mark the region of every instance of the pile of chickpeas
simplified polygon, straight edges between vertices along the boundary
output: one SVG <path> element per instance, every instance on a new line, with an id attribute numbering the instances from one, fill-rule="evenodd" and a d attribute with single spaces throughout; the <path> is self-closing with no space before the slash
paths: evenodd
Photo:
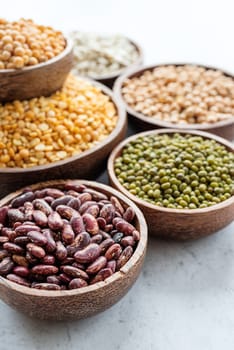
<path id="1" fill-rule="evenodd" d="M 234 80 L 230 77 L 224 75 L 221 71 L 190 65 L 181 66 L 169 65 L 167 66 L 160 66 L 153 69 L 144 71 L 140 76 L 130 78 L 125 81 L 122 88 L 122 94 L 127 104 L 135 111 L 143 114 L 151 119 L 159 120 L 175 124 L 210 124 L 225 120 L 233 117 L 234 113 Z"/>
<path id="2" fill-rule="evenodd" d="M 9 22 L 4 19 L 0 19 L 0 69 L 19 69 L 28 66 L 32 66 L 48 60 L 61 53 L 65 49 L 66 43 L 65 39 L 60 31 L 57 31 L 48 26 L 37 25 L 31 20 L 21 19 L 14 22 Z"/>
<path id="3" fill-rule="evenodd" d="M 48 97 L 40 97 L 22 101 L 15 101 L 11 103 L 0 104 L 0 167 L 20 167 L 25 168 L 49 163 L 65 159 L 65 158 L 76 155 L 94 146 L 110 134 L 117 122 L 117 116 L 115 107 L 108 96 L 102 93 L 101 90 L 93 86 L 89 83 L 70 75 L 61 90 Z"/>

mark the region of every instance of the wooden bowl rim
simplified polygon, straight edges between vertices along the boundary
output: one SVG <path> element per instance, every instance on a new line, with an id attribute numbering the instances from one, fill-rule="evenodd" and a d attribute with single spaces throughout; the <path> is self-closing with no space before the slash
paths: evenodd
<path id="1" fill-rule="evenodd" d="M 74 76 L 78 79 L 83 80 L 87 82 L 101 90 L 104 94 L 108 96 L 115 106 L 116 110 L 117 118 L 117 122 L 115 127 L 109 135 L 105 139 L 101 141 L 96 145 L 74 156 L 69 157 L 59 161 L 53 162 L 43 165 L 35 166 L 26 168 L 16 167 L 12 167 L 0 168 L 0 173 L 5 174 L 16 174 L 25 173 L 25 174 L 38 171 L 42 171 L 61 166 L 71 163 L 71 162 L 83 159 L 100 150 L 115 139 L 121 131 L 124 126 L 126 122 L 126 112 L 124 108 L 119 99 L 112 93 L 111 89 L 100 83 L 92 79 L 79 76 Z"/>
<path id="2" fill-rule="evenodd" d="M 129 137 L 124 140 L 114 148 L 109 157 L 107 165 L 108 174 L 111 180 L 114 184 L 117 189 L 134 202 L 139 206 L 145 208 L 152 210 L 159 211 L 163 213 L 172 213 L 178 215 L 192 215 L 203 214 L 225 208 L 234 203 L 234 195 L 227 199 L 221 202 L 206 208 L 188 209 L 176 209 L 161 207 L 150 203 L 144 200 L 139 198 L 131 193 L 121 185 L 114 171 L 114 162 L 116 158 L 120 155 L 124 146 L 130 142 L 140 137 L 149 135 L 166 134 L 172 134 L 176 133 L 183 134 L 189 134 L 201 136 L 208 139 L 212 139 L 223 145 L 230 151 L 234 153 L 234 145 L 226 140 L 216 135 L 198 130 L 192 130 L 168 129 L 157 129 L 153 130 L 142 132 Z"/>
<path id="3" fill-rule="evenodd" d="M 94 80 L 96 80 L 100 82 L 103 82 L 107 80 L 115 79 L 119 76 L 132 69 L 138 67 L 143 63 L 144 57 L 143 50 L 140 44 L 130 38 L 126 36 L 123 36 L 136 48 L 138 55 L 135 61 L 129 65 L 112 73 L 113 74 L 107 74 L 98 76 L 87 76 L 90 78 Z"/>
<path id="4" fill-rule="evenodd" d="M 151 65 L 140 68 L 136 68 L 128 71 L 124 74 L 119 77 L 115 82 L 113 88 L 113 92 L 115 96 L 119 98 L 127 111 L 131 115 L 147 124 L 152 125 L 158 126 L 162 128 L 175 128 L 181 130 L 197 130 L 197 129 L 201 130 L 208 131 L 215 128 L 228 126 L 234 124 L 234 115 L 230 118 L 226 120 L 221 121 L 210 124 L 201 124 L 197 123 L 191 124 L 179 124 L 158 120 L 155 118 L 146 116 L 142 113 L 136 111 L 131 107 L 126 102 L 122 95 L 122 86 L 125 80 L 132 77 L 139 76 L 144 72 L 148 70 L 152 70 L 155 68 L 163 66 L 171 66 L 169 65 L 178 66 L 184 66 L 186 65 L 202 67 L 206 69 L 211 69 L 220 71 L 227 76 L 234 80 L 234 76 L 232 73 L 217 67 L 200 64 L 192 63 L 160 63 L 162 64 Z"/>
<path id="5" fill-rule="evenodd" d="M 50 298 L 57 297 L 61 297 L 79 295 L 83 295 L 89 292 L 104 288 L 108 285 L 122 278 L 122 275 L 126 275 L 144 254 L 147 244 L 148 228 L 143 214 L 136 204 L 126 197 L 120 192 L 107 185 L 93 181 L 71 179 L 70 181 L 86 185 L 96 190 L 106 192 L 110 195 L 114 195 L 127 205 L 132 207 L 135 211 L 137 220 L 139 224 L 140 239 L 138 243 L 137 247 L 132 256 L 122 268 L 104 281 L 98 282 L 92 285 L 78 289 L 59 291 L 53 291 L 39 290 L 20 285 L 0 276 L 0 284 L 5 285 L 9 289 L 31 296 L 40 297 L 46 297 Z M 49 181 L 46 181 L 30 185 L 31 189 L 36 189 L 51 186 L 63 185 L 67 180 L 53 180 Z M 23 187 L 21 189 L 11 193 L 0 200 L 0 207 L 6 204 L 15 197 L 22 193 Z"/>
<path id="6" fill-rule="evenodd" d="M 73 44 L 72 40 L 69 39 L 64 36 L 65 42 L 66 40 L 66 45 L 63 51 L 57 55 L 50 59 L 44 62 L 42 62 L 32 66 L 26 66 L 20 69 L 0 69 L 0 77 L 6 75 L 10 73 L 22 73 L 31 71 L 51 65 L 62 59 L 66 56 L 72 52 L 73 48 Z"/>

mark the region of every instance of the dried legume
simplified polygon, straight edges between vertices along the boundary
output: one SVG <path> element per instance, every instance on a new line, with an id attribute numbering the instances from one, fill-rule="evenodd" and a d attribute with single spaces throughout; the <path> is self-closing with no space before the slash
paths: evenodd
<path id="1" fill-rule="evenodd" d="M 28 190 L 19 196 L 4 207 L 0 208 L 0 275 L 16 283 L 29 287 L 47 290 L 62 290 L 80 288 L 104 280 L 120 269 L 131 257 L 141 236 L 134 226 L 134 218 L 135 214 L 132 208 L 123 206 L 116 197 L 109 197 L 104 194 L 93 190 L 75 181 L 69 181 L 59 189 L 50 188 L 34 191 Z M 77 199 L 82 198 L 83 204 L 89 203 L 83 213 L 81 202 L 77 209 L 69 208 L 68 196 Z M 93 202 L 97 204 L 98 210 L 94 216 L 88 210 L 93 206 Z M 29 203 L 32 207 L 32 214 L 30 220 L 26 219 Z M 35 220 L 40 210 L 42 217 L 46 216 L 48 220 Z M 53 201 L 48 205 L 46 199 L 49 192 Z M 122 214 L 110 202 L 118 203 L 118 207 L 121 207 Z M 30 201 L 24 201 L 25 197 L 30 192 Z M 99 226 L 99 217 L 105 225 Z M 14 216 L 8 214 L 14 209 Z M 118 242 L 113 239 L 118 234 Z M 58 201 L 66 204 L 58 205 Z M 108 213 L 105 219 L 103 213 Z M 123 218 L 128 216 L 128 222 Z M 107 228 L 111 224 L 111 229 Z M 37 208 L 40 203 L 40 209 Z"/>
<path id="2" fill-rule="evenodd" d="M 114 165 L 115 173 L 121 184 L 134 195 L 150 203 L 168 208 L 189 209 L 204 208 L 221 202 L 231 197 L 234 193 L 234 153 L 228 151 L 225 147 L 214 140 L 204 138 L 199 136 L 186 134 L 159 134 L 139 137 L 129 143 L 123 148 L 122 155 L 116 158 Z M 127 210 L 123 217 L 125 218 L 130 217 Z M 121 222 L 116 224 L 117 229 L 121 226 Z"/>
<path id="3" fill-rule="evenodd" d="M 160 120 L 175 124 L 180 123 L 192 124 L 196 123 L 201 124 L 210 124 L 231 118 L 234 118 L 234 80 L 230 77 L 226 76 L 219 70 L 206 69 L 202 67 L 189 65 L 183 66 L 170 66 L 165 66 L 155 67 L 152 71 L 148 70 L 137 77 L 133 77 L 126 80 L 123 85 L 122 92 L 124 98 L 128 105 L 136 111 L 141 113 L 153 119 Z"/>
<path id="4" fill-rule="evenodd" d="M 105 75 L 112 74 L 134 63 L 137 59 L 139 55 L 135 46 L 126 38 L 120 35 L 102 35 L 91 33 L 78 32 L 74 31 L 70 35 L 74 43 L 74 65 L 73 74 L 88 76 L 96 78 L 101 77 Z"/>
<path id="5" fill-rule="evenodd" d="M 9 22 L 4 19 L 0 19 L 0 69 L 19 69 L 27 66 L 31 66 L 48 60 L 61 53 L 65 49 L 66 43 L 62 33 L 50 27 L 35 24 L 32 20 L 21 19 L 13 22 Z"/>
<path id="6" fill-rule="evenodd" d="M 61 160 L 78 154 L 94 146 L 107 137 L 114 128 L 117 122 L 116 108 L 108 96 L 101 92 L 101 90 L 82 80 L 69 76 L 62 90 L 57 92 L 49 97 L 41 97 L 23 101 L 15 101 L 11 103 L 0 104 L 0 167 L 31 167 Z"/>

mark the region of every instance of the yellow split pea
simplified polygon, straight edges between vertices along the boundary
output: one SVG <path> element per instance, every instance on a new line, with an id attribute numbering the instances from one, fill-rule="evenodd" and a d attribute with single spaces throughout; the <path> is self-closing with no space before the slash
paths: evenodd
<path id="1" fill-rule="evenodd" d="M 15 101 L 11 103 L 0 104 L 0 167 L 20 167 L 24 168 L 46 164 L 64 159 L 68 157 L 76 155 L 94 146 L 110 134 L 116 125 L 117 121 L 117 116 L 115 107 L 108 96 L 104 94 L 96 87 L 85 81 L 70 75 L 64 85 L 63 89 L 55 93 L 49 97 L 41 97 L 23 101 Z"/>

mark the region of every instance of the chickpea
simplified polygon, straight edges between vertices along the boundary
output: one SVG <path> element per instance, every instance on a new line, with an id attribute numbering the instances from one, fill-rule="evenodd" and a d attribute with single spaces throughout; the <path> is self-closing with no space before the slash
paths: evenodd
<path id="1" fill-rule="evenodd" d="M 142 113 L 146 116 L 163 120 L 168 121 L 175 124 L 181 122 L 189 124 L 200 123 L 214 123 L 224 119 L 233 118 L 234 112 L 234 82 L 232 78 L 226 76 L 218 70 L 206 69 L 202 67 L 189 65 L 179 66 L 167 65 L 169 66 L 160 66 L 155 68 L 151 71 L 145 71 L 140 76 L 126 79 L 122 88 L 122 94 L 127 104 L 136 111 Z"/>
<path id="2" fill-rule="evenodd" d="M 20 19 L 19 21 L 11 22 L 4 21 L 0 22 L 0 61 L 4 61 L 5 63 L 1 65 L 2 69 L 7 68 L 16 69 L 20 69 L 26 66 L 34 65 L 46 61 L 59 54 L 64 50 L 66 43 L 62 33 L 54 30 L 50 27 L 41 26 L 36 24 L 31 20 Z"/>

